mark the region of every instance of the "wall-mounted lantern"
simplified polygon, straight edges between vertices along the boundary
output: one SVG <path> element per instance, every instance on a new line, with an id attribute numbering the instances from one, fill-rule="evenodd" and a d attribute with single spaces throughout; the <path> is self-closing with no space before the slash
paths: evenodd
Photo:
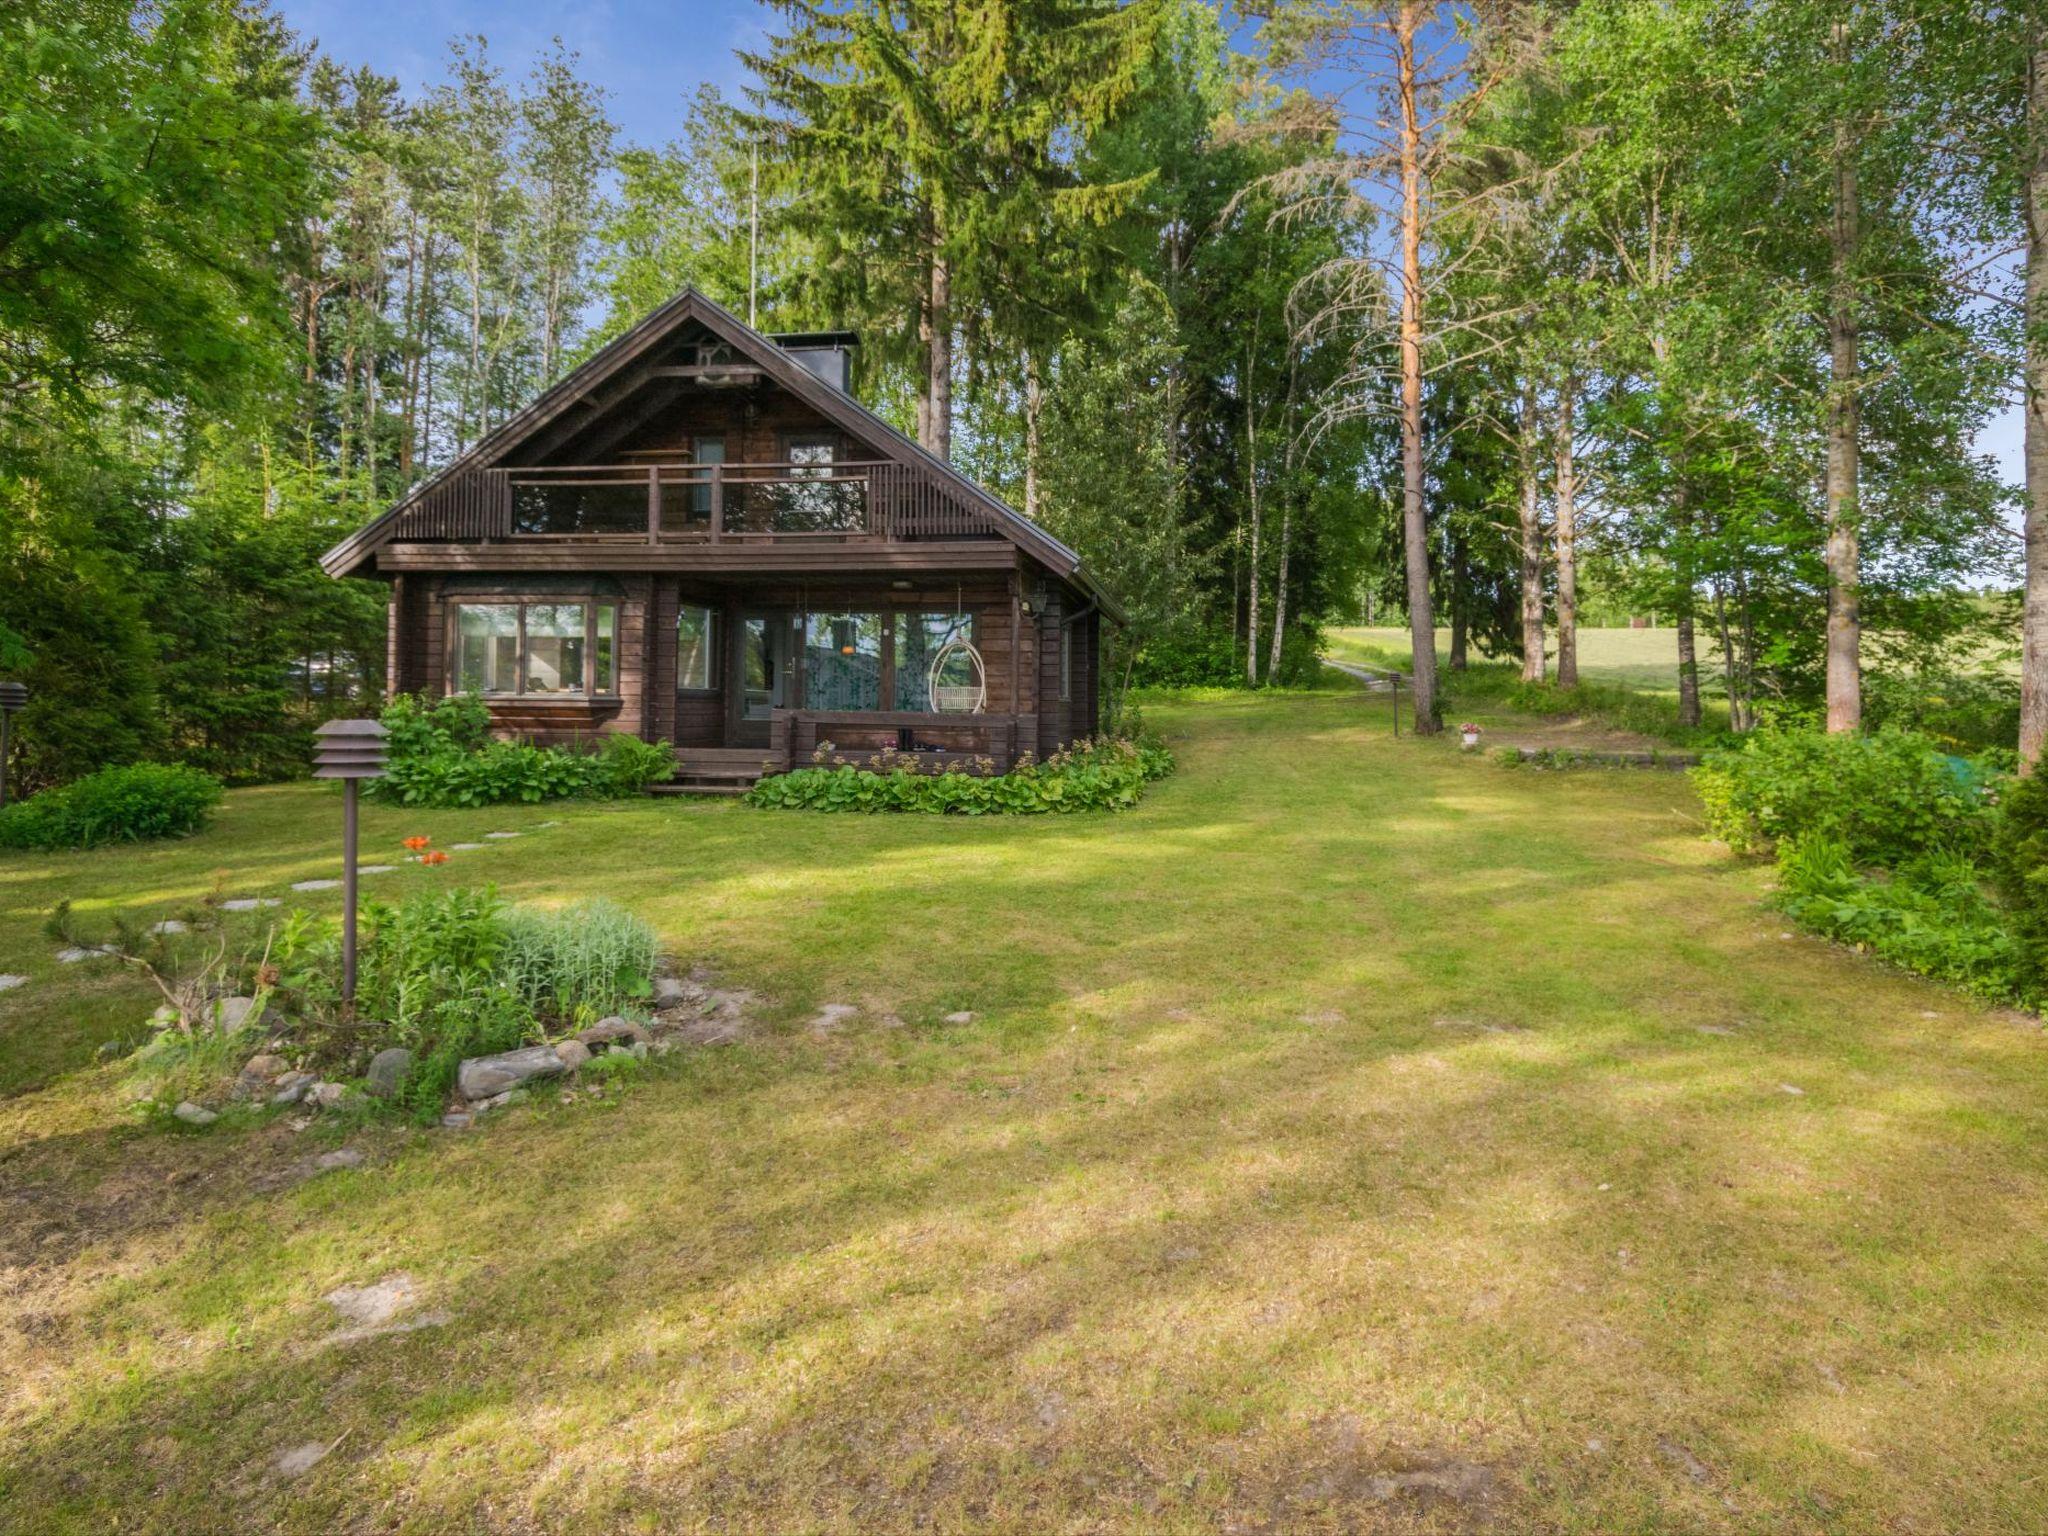
<path id="1" fill-rule="evenodd" d="M 345 1012 L 352 1011 L 357 972 L 357 905 L 358 785 L 360 780 L 382 776 L 386 763 L 386 730 L 377 720 L 332 720 L 316 730 L 313 777 L 344 780 L 343 945 L 342 1001 Z"/>
<path id="2" fill-rule="evenodd" d="M 7 800 L 7 778 L 9 733 L 12 716 L 26 706 L 28 699 L 28 690 L 22 682 L 0 682 L 0 808 L 4 808 Z"/>

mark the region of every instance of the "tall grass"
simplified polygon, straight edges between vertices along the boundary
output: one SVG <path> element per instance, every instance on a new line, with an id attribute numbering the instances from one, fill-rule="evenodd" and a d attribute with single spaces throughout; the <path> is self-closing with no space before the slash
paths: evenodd
<path id="1" fill-rule="evenodd" d="M 656 955 L 656 937 L 651 926 L 610 901 L 593 897 L 553 912 L 514 907 L 504 914 L 506 942 L 498 967 L 499 976 L 536 1011 L 550 1011 L 566 1019 L 612 1012 L 647 993 Z"/>

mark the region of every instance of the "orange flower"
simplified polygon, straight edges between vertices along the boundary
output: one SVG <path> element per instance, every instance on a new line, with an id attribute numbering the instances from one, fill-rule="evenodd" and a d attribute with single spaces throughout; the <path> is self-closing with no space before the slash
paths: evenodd
<path id="1" fill-rule="evenodd" d="M 439 850 L 425 853 L 420 856 L 420 863 L 428 865 L 438 865 L 448 862 L 448 854 Z"/>
<path id="2" fill-rule="evenodd" d="M 431 838 L 423 836 L 414 836 L 403 839 L 403 846 L 412 851 L 418 852 L 427 848 L 431 842 Z"/>

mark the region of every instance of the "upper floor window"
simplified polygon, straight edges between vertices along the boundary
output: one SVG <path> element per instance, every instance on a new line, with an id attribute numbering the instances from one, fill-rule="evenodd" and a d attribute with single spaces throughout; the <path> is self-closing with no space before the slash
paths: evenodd
<path id="1" fill-rule="evenodd" d="M 519 601 L 461 602 L 455 605 L 452 689 L 489 695 L 568 696 L 612 693 L 615 688 L 616 604 L 593 600 L 574 599 L 565 601 Z"/>

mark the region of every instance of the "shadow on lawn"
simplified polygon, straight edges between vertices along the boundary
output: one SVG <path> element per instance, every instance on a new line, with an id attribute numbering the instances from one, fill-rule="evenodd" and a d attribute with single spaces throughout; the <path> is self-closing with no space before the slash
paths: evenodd
<path id="1" fill-rule="evenodd" d="M 42 1362 L 45 1410 L 8 1423 L 0 1489 L 19 1512 L 95 1525 L 156 1488 L 180 1528 L 347 1528 L 392 1523 L 906 1527 L 1116 1525 L 1289 1530 L 1360 1521 L 1698 1527 L 1748 1518 L 1788 1526 L 2010 1510 L 1965 1458 L 1917 1485 L 1853 1454 L 1869 1431 L 1835 1415 L 1882 1407 L 1903 1381 L 1952 1398 L 1950 1317 L 1994 1318 L 2009 1335 L 2040 1331 L 2042 1264 L 2016 1247 L 2044 1188 L 2040 1154 L 2005 1137 L 1976 1135 L 1977 1175 L 1955 1168 L 1969 1117 L 2029 1112 L 1993 1071 L 2019 1048 L 1985 1033 L 1928 1040 L 1905 1021 L 1932 989 L 1876 974 L 1850 1047 L 1805 992 L 1848 961 L 1821 952 L 1748 976 L 1716 869 L 1693 868 L 1677 901 L 1643 911 L 1639 842 L 1673 835 L 1663 806 L 1576 784 L 1558 791 L 1607 813 L 1593 851 L 1519 813 L 1486 778 L 1338 783 L 1281 833 L 1266 799 L 1304 781 L 1288 762 L 1242 761 L 1228 728 L 1192 745 L 1189 771 L 1127 819 L 999 824 L 689 812 L 653 841 L 633 816 L 579 822 L 579 861 L 625 854 L 605 893 L 758 963 L 744 931 L 780 914 L 814 925 L 816 949 L 779 978 L 790 1017 L 861 971 L 863 937 L 833 931 L 881 867 L 917 872 L 889 896 L 892 918 L 970 935 L 958 961 L 918 975 L 906 1016 L 955 991 L 996 1015 L 972 1027 L 767 1039 L 690 1059 L 613 1110 L 546 1109 L 285 1194 L 195 1197 L 184 1239 L 110 1233 L 53 1322 L 79 1356 Z M 319 1352 L 323 1291 L 410 1268 L 449 1327 Z M 1605 974 L 1531 919 L 1561 907 L 1589 920 L 1625 916 L 1665 970 Z M 286 1493 L 260 1471 L 280 1447 L 349 1433 L 339 1450 Z M 508 895 L 558 895 L 558 871 L 508 859 Z M 1037 861 L 990 887 L 987 858 L 1023 842 Z M 1496 878 L 1507 860 L 1561 871 L 1538 884 Z M 1449 830 L 1418 836 L 1410 823 L 1455 798 Z M 1286 945 L 1299 961 L 1276 976 L 1247 962 Z"/>

